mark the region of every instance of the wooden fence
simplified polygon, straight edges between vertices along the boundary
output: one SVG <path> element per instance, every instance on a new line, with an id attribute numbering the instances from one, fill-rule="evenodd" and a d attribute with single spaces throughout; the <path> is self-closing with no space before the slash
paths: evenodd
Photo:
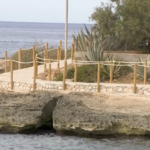
<path id="1" fill-rule="evenodd" d="M 33 86 L 33 90 L 36 90 L 36 80 L 38 72 L 38 62 L 35 58 L 34 65 L 34 69 Z M 99 62 L 97 62 L 97 92 L 100 92 L 100 81 L 101 63 Z M 134 72 L 133 89 L 133 93 L 136 93 L 137 77 L 137 64 L 134 64 Z M 65 60 L 62 62 L 64 63 L 63 80 L 63 90 L 67 89 L 66 88 L 66 76 L 67 70 L 66 72 L 67 66 L 67 61 Z M 77 76 L 78 66 L 77 68 L 78 61 L 76 60 L 77 61 L 73 61 L 75 71 L 74 72 L 74 82 L 77 82 Z M 50 59 L 49 60 L 49 61 L 44 64 L 49 64 L 48 73 L 48 80 L 51 81 L 51 74 L 52 70 L 51 69 L 51 65 L 52 63 Z M 112 60 L 109 65 L 110 65 L 110 83 L 113 83 L 113 67 Z M 13 60 L 11 60 L 11 88 L 13 91 Z M 144 70 L 144 84 L 146 84 L 147 78 L 147 64 L 145 61 Z"/>
<path id="2" fill-rule="evenodd" d="M 51 75 L 52 71 L 51 68 L 51 64 L 55 61 L 57 62 L 57 69 L 61 68 L 60 67 L 60 61 L 64 63 L 63 80 L 63 90 L 67 89 L 66 88 L 66 84 L 67 68 L 67 60 L 61 60 L 62 50 L 62 41 L 60 41 L 59 44 L 59 46 L 57 50 L 57 60 L 50 60 L 52 59 L 48 58 L 48 42 L 46 45 L 45 51 L 43 52 L 44 54 L 44 58 L 42 59 L 43 61 L 44 67 L 43 69 L 45 70 L 47 66 L 46 64 L 48 64 L 48 80 L 51 81 Z M 33 90 L 36 90 L 36 80 L 38 72 L 38 65 L 39 59 L 36 55 L 35 50 L 35 44 L 32 49 L 33 49 L 33 62 L 30 63 L 33 63 L 34 70 L 33 79 Z M 71 60 L 73 65 L 74 63 L 74 70 L 75 68 L 74 75 L 74 82 L 78 82 L 77 79 L 77 75 L 78 69 L 77 65 L 82 63 L 86 65 L 86 64 L 79 60 L 74 60 L 74 55 L 75 49 L 74 44 L 73 42 L 71 49 Z M 90 62 L 92 65 L 92 63 L 97 65 L 97 92 L 100 92 L 100 82 L 101 66 L 104 65 L 105 62 Z M 134 74 L 133 89 L 133 93 L 136 93 L 137 75 L 137 68 L 138 64 L 136 62 L 134 65 Z M 10 70 L 11 76 L 10 75 L 11 90 L 13 90 L 13 66 L 14 60 L 10 60 L 11 64 Z M 113 61 L 110 61 L 107 65 L 111 66 L 110 67 L 110 83 L 113 83 L 113 68 L 114 66 Z M 147 67 L 149 67 L 149 64 L 148 66 L 146 61 L 143 66 L 144 68 L 144 84 L 146 84 L 147 80 Z M 18 54 L 18 69 L 21 69 L 21 61 L 22 60 L 21 49 L 19 49 Z M 7 50 L 5 53 L 5 72 L 7 72 L 7 64 L 8 60 L 7 55 Z M 128 64 L 130 64 L 129 61 Z M 132 61 L 131 64 L 133 64 Z M 87 63 L 89 63 L 88 61 Z"/>

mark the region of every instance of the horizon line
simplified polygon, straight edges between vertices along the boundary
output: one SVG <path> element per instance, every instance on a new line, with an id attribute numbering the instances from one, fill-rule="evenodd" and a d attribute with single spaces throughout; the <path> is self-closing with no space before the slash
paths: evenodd
<path id="1" fill-rule="evenodd" d="M 36 22 L 22 21 L 0 21 L 0 22 L 4 22 L 9 23 L 9 22 L 12 23 L 40 23 L 43 24 L 41 23 L 45 24 L 43 23 L 47 24 L 51 23 L 52 24 L 64 24 L 66 23 L 56 22 Z M 87 24 L 91 25 L 95 23 L 67 23 L 70 24 Z"/>

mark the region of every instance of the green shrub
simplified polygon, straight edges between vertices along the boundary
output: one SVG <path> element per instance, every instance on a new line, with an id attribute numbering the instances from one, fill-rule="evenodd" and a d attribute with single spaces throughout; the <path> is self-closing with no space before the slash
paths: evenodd
<path id="1" fill-rule="evenodd" d="M 81 82 L 92 83 L 97 82 L 97 65 L 86 65 L 82 66 L 78 66 L 77 71 L 77 82 Z M 122 76 L 127 75 L 127 74 L 132 72 L 132 71 L 129 66 L 125 66 L 120 68 L 120 75 Z M 106 75 L 105 70 L 101 65 L 101 81 L 108 81 L 110 78 L 110 71 L 109 74 L 107 74 Z M 70 79 L 74 79 L 74 69 L 73 67 L 67 70 L 67 77 L 65 78 Z M 62 81 L 63 79 L 63 73 L 61 73 L 53 80 L 56 81 Z M 119 77 L 120 76 L 115 76 L 113 77 L 114 79 Z"/>
<path id="2" fill-rule="evenodd" d="M 85 82 L 90 83 L 97 82 L 97 65 L 85 65 L 83 66 L 79 66 L 77 69 L 77 81 L 80 82 Z M 74 79 L 74 69 L 73 67 L 67 70 L 67 77 L 65 78 L 70 79 Z M 57 78 L 53 80 L 57 81 L 62 81 L 63 79 L 63 74 L 61 73 L 56 77 Z M 109 76 L 105 76 L 104 72 L 103 71 L 101 71 L 101 77 L 104 77 L 100 79 L 102 80 L 106 80 L 109 79 Z M 101 70 L 104 70 L 102 68 L 101 68 Z"/>
<path id="3" fill-rule="evenodd" d="M 69 79 L 73 79 L 74 77 L 74 68 L 73 67 L 67 70 L 67 77 L 65 78 Z M 58 74 L 56 78 L 55 77 L 54 81 L 62 81 L 63 79 L 63 73 L 59 73 L 61 74 Z"/>
<path id="4" fill-rule="evenodd" d="M 86 66 L 81 66 L 77 68 L 77 81 L 80 82 L 86 82 L 90 83 L 98 81 L 97 80 L 97 65 L 84 65 Z M 65 78 L 69 79 L 73 79 L 74 77 L 74 69 L 73 67 L 69 69 L 68 69 L 67 73 L 67 77 Z M 63 79 L 63 75 L 64 74 L 60 73 L 55 80 L 56 81 L 62 81 Z"/>
<path id="5" fill-rule="evenodd" d="M 147 56 L 146 60 L 143 60 L 143 59 L 139 57 L 139 64 L 137 65 L 141 65 L 137 67 L 137 74 L 141 77 L 139 78 L 144 79 L 144 66 L 142 66 L 146 64 L 143 62 L 147 62 L 147 65 L 149 66 L 150 64 L 150 55 L 147 55 Z M 150 68 L 148 67 L 147 66 L 147 80 L 150 80 Z M 131 68 L 134 72 L 134 66 L 133 66 Z"/>

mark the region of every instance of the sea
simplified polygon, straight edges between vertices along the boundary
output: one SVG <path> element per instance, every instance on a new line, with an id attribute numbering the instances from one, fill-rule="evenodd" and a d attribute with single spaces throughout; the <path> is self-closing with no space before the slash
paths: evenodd
<path id="1" fill-rule="evenodd" d="M 0 134 L 0 150 L 150 150 L 150 139 L 146 138 L 129 138 L 124 139 L 112 138 L 101 138 L 103 139 L 86 138 L 74 136 L 65 136 L 54 134 L 44 133 L 42 134 L 32 134 L 28 135 L 24 134 Z M 62 40 L 64 47 L 65 35 L 65 24 L 61 23 L 37 23 L 15 22 L 0 22 L 0 54 L 6 51 L 11 52 L 18 50 L 19 48 L 26 49 L 31 47 L 36 44 L 41 45 L 48 43 L 50 47 L 58 47 L 59 41 Z M 77 35 L 81 29 L 84 29 L 84 24 L 68 24 L 68 48 L 71 47 L 72 41 L 72 34 Z M 85 24 L 90 29 L 92 26 L 92 24 Z"/>
<path id="2" fill-rule="evenodd" d="M 135 138 L 133 139 L 118 139 L 112 138 L 106 139 L 108 138 L 98 139 L 90 138 L 86 138 L 71 136 L 61 136 L 53 134 L 54 135 L 48 134 L 39 134 L 41 135 L 35 134 L 29 135 L 17 134 L 11 135 L 5 134 L 7 135 L 0 135 L 0 150 L 149 150 L 150 148 L 150 140 L 146 139 Z"/>
<path id="3" fill-rule="evenodd" d="M 59 42 L 61 39 L 62 43 L 62 47 L 64 47 L 65 39 L 65 24 L 63 23 L 40 23 L 20 22 L 0 22 L 0 54 L 1 54 L 6 51 L 11 52 L 18 50 L 19 48 L 23 49 L 27 49 L 33 46 L 34 45 L 39 46 L 43 45 L 47 43 L 49 44 L 49 48 L 56 48 L 59 46 Z M 82 28 L 83 30 L 85 29 L 84 25 L 89 29 L 92 27 L 92 24 L 72 24 L 68 24 L 68 39 L 67 44 L 68 42 L 68 48 L 70 48 L 73 40 L 73 35 L 77 35 L 80 31 Z"/>

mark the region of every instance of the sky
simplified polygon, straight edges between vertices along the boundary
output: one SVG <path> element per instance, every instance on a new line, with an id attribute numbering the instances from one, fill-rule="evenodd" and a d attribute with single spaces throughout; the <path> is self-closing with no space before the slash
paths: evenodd
<path id="1" fill-rule="evenodd" d="M 66 0 L 0 0 L 0 21 L 8 21 L 27 22 L 39 22 L 58 23 L 65 23 L 65 22 Z M 68 0 L 69 2 L 69 7 L 68 22 L 71 23 L 92 23 L 89 19 L 90 15 L 94 12 L 95 7 L 100 6 L 102 2 L 107 3 L 110 1 L 108 0 Z"/>

